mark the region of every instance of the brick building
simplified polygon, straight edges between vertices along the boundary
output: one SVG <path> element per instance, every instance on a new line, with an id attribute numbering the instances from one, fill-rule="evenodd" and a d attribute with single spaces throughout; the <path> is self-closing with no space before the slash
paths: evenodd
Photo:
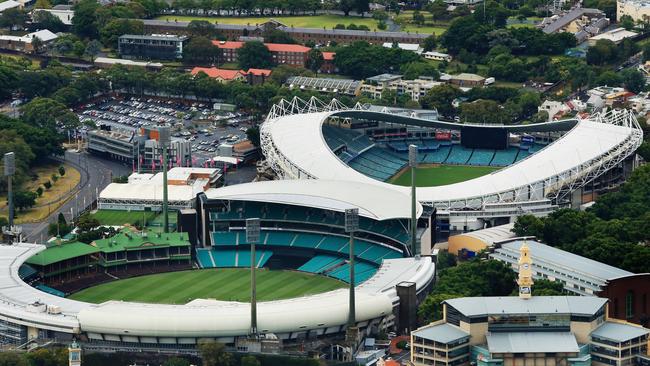
<path id="1" fill-rule="evenodd" d="M 287 44 L 263 43 L 272 54 L 273 62 L 278 65 L 286 64 L 291 66 L 304 67 L 307 61 L 308 53 L 311 49 L 308 47 L 296 44 Z M 238 61 L 238 52 L 245 42 L 237 41 L 213 41 L 213 44 L 221 50 L 223 61 L 230 63 Z"/>

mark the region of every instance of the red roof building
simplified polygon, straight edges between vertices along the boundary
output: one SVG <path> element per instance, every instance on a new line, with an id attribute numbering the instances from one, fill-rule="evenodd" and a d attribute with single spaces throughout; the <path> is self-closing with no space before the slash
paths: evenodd
<path id="1" fill-rule="evenodd" d="M 265 45 L 271 53 L 275 64 L 287 64 L 287 65 L 304 67 L 306 62 L 308 53 L 311 49 L 308 47 L 296 44 L 287 44 L 265 43 Z M 222 50 L 222 57 L 225 62 L 237 62 L 238 56 L 237 51 L 243 46 L 244 42 L 232 41 L 212 41 L 213 44 Z"/>
<path id="2" fill-rule="evenodd" d="M 249 84 L 254 85 L 263 84 L 266 80 L 271 74 L 273 70 L 263 69 L 256 69 L 252 68 L 245 72 L 245 73 Z"/>
<path id="3" fill-rule="evenodd" d="M 338 70 L 337 69 L 334 64 L 334 62 L 335 52 L 329 52 L 325 51 L 327 52 L 322 52 L 323 58 L 323 63 L 320 69 L 320 72 L 325 73 L 334 73 Z"/>
<path id="4" fill-rule="evenodd" d="M 192 75 L 196 75 L 202 72 L 209 76 L 209 77 L 214 78 L 222 82 L 228 82 L 236 80 L 244 81 L 246 78 L 244 73 L 240 70 L 235 70 L 221 69 L 213 67 L 211 68 L 195 67 L 191 72 Z"/>

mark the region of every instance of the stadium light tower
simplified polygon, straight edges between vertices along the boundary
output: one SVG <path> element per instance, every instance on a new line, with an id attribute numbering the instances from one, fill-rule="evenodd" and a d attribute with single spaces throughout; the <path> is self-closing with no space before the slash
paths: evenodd
<path id="1" fill-rule="evenodd" d="M 251 248 L 251 301 L 250 305 L 251 313 L 251 325 L 249 333 L 251 337 L 257 337 L 258 333 L 257 328 L 257 313 L 256 290 L 256 277 L 255 273 L 256 263 L 256 245 L 259 241 L 260 237 L 260 218 L 250 218 L 246 220 L 246 241 L 250 244 Z"/>
<path id="2" fill-rule="evenodd" d="M 163 214 L 163 229 L 165 233 L 169 232 L 168 202 L 168 184 L 167 173 L 168 167 L 167 150 L 169 146 L 171 137 L 170 136 L 170 127 L 166 125 L 158 127 L 159 137 L 159 142 L 161 149 L 162 164 L 163 174 L 163 200 L 162 204 Z"/>
<path id="3" fill-rule="evenodd" d="M 349 243 L 349 305 L 348 328 L 355 328 L 356 326 L 355 290 L 355 281 L 354 277 L 355 273 L 354 268 L 355 264 L 354 255 L 354 234 L 359 228 L 358 208 L 345 209 L 345 231 L 350 234 Z"/>
<path id="4" fill-rule="evenodd" d="M 417 247 L 416 232 L 417 225 L 416 210 L 416 172 L 418 149 L 417 145 L 411 144 L 409 147 L 408 156 L 408 160 L 409 166 L 411 170 L 411 219 L 410 223 L 411 247 L 412 255 L 420 254 Z"/>
<path id="5" fill-rule="evenodd" d="M 10 231 L 13 226 L 14 212 L 13 190 L 12 185 L 13 177 L 15 173 L 15 152 L 9 152 L 4 154 L 4 174 L 7 178 L 8 182 L 8 194 L 7 198 L 9 211 L 8 214 L 8 227 Z"/>

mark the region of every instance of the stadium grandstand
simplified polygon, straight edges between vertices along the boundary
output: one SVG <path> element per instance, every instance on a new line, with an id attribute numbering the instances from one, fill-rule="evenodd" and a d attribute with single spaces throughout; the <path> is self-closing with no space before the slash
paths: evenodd
<path id="1" fill-rule="evenodd" d="M 440 121 L 420 113 L 359 105 L 349 108 L 334 100 L 327 104 L 313 98 L 307 101 L 296 98 L 290 101 L 283 100 L 272 108 L 261 130 L 261 146 L 270 165 L 279 177 L 285 179 L 305 179 L 346 180 L 378 186 L 405 193 L 409 192 L 410 174 L 405 174 L 408 169 L 408 145 L 416 145 L 418 149 L 417 198 L 424 206 L 436 209 L 436 237 L 508 223 L 521 214 L 546 215 L 562 205 L 578 206 L 593 200 L 596 194 L 610 189 L 623 181 L 635 166 L 634 152 L 643 139 L 642 130 L 631 112 L 614 110 L 585 119 L 574 119 L 527 125 L 475 125 Z"/>
<path id="2" fill-rule="evenodd" d="M 178 212 L 179 233 L 144 232 L 127 225 L 115 236 L 88 243 L 55 241 L 48 246 L 24 243 L 0 247 L 0 265 L 7 269 L 0 274 L 0 311 L 5 327 L 0 327 L 0 341 L 13 346 L 24 344 L 32 336 L 38 341 L 77 339 L 83 346 L 95 349 L 160 349 L 193 350 L 201 339 L 213 339 L 235 348 L 239 339 L 247 339 L 250 329 L 250 303 L 216 300 L 212 298 L 193 298 L 178 304 L 167 304 L 118 300 L 91 302 L 73 300 L 76 291 L 122 278 L 181 269 L 199 272 L 251 266 L 250 246 L 243 231 L 245 219 L 257 217 L 261 222 L 261 234 L 253 264 L 267 271 L 292 272 L 344 282 L 349 280 L 349 236 L 344 230 L 344 211 L 349 208 L 359 208 L 360 229 L 355 235 L 356 324 L 364 336 L 394 329 L 415 329 L 415 305 L 423 300 L 433 283 L 435 272 L 434 258 L 426 256 L 412 256 L 407 242 L 410 207 L 408 196 L 397 191 L 358 183 L 314 180 L 257 182 L 207 190 L 198 195 L 196 209 Z M 259 302 L 257 308 L 259 333 L 275 336 L 288 345 L 307 339 L 342 337 L 347 329 L 349 306 L 348 291 L 339 287 L 325 292 Z M 415 208 L 418 219 L 418 240 L 427 241 L 429 218 L 419 203 Z M 137 287 L 138 291 L 157 293 L 161 289 Z"/>

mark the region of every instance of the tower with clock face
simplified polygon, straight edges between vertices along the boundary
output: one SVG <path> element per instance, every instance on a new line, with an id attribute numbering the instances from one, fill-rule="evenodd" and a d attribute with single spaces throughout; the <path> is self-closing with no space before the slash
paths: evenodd
<path id="1" fill-rule="evenodd" d="M 520 248 L 520 256 L 518 262 L 519 271 L 518 272 L 518 278 L 517 282 L 519 287 L 519 297 L 524 299 L 528 299 L 531 297 L 532 293 L 533 278 L 532 277 L 533 272 L 532 269 L 532 259 L 530 256 L 530 250 L 528 246 L 525 241 Z"/>

